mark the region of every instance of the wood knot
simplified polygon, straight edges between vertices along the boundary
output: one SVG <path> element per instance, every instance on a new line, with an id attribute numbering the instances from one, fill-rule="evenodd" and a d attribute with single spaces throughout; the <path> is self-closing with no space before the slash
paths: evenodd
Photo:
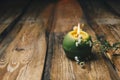
<path id="1" fill-rule="evenodd" d="M 26 49 L 22 48 L 18 48 L 18 47 L 14 49 L 17 51 L 24 51 Z"/>

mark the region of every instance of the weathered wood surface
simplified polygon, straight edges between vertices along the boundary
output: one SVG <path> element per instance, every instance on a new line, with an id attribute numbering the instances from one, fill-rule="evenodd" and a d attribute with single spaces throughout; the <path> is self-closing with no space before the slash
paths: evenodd
<path id="1" fill-rule="evenodd" d="M 40 80 L 42 77 L 42 73 L 43 71 L 45 58 L 47 45 L 46 40 L 45 33 L 45 29 L 47 25 L 46 24 L 48 21 L 50 15 L 53 8 L 53 4 L 48 4 L 48 8 L 45 8 L 44 5 L 40 6 L 39 1 L 36 1 L 32 3 L 25 14 L 16 25 L 14 29 L 11 31 L 9 35 L 5 37 L 1 44 L 1 47 L 6 47 L 2 49 L 0 61 L 0 80 Z M 42 19 L 44 18 L 45 20 Z M 8 39 L 11 38 L 10 40 Z M 42 9 L 43 8 L 45 9 Z M 43 10 L 45 11 L 42 11 Z"/>
<path id="2" fill-rule="evenodd" d="M 12 5 L 8 5 L 13 3 L 6 3 L 9 7 L 10 10 L 7 11 L 0 8 L 1 9 L 0 16 L 0 21 L 4 21 L 0 23 L 0 29 L 1 33 L 5 32 L 7 36 L 1 37 L 1 34 L 0 36 L 1 40 L 0 41 L 0 80 L 55 80 L 119 80 L 120 78 L 120 66 L 119 68 L 120 62 L 120 57 L 115 55 L 112 59 L 112 64 L 110 59 L 106 59 L 103 55 L 99 50 L 97 45 L 94 45 L 92 51 L 93 55 L 91 60 L 87 61 L 84 69 L 82 68 L 74 61 L 69 60 L 65 55 L 65 53 L 62 47 L 62 41 L 64 36 L 68 31 L 72 30 L 73 26 L 80 22 L 85 24 L 85 27 L 82 29 L 87 32 L 91 35 L 93 41 L 97 41 L 99 36 L 101 36 L 112 44 L 116 42 L 120 41 L 120 18 L 118 15 L 114 14 L 109 10 L 108 5 L 105 5 L 103 1 L 89 0 L 90 1 L 78 0 L 60 0 L 52 1 L 54 0 L 49 1 L 47 0 L 43 1 L 33 0 L 29 0 L 22 3 L 25 0 L 21 1 L 20 2 L 19 6 L 17 0 L 15 0 L 15 2 L 17 4 Z M 5 26 L 2 26 L 7 24 L 3 23 L 6 21 L 8 20 L 10 21 L 5 28 Z M 8 26 L 11 22 L 17 22 L 14 25 Z M 5 31 L 8 27 L 14 27 L 10 29 L 12 30 Z M 21 15 L 16 21 L 13 21 L 20 15 Z M 9 15 L 7 14 L 13 10 L 13 12 Z M 17 6 L 17 7 L 13 9 L 12 7 Z M 110 57 L 111 55 L 115 53 L 110 53 Z M 5 5 L 0 5 L 0 6 L 4 6 L 5 8 Z M 22 14 L 22 16 L 21 14 L 22 9 L 23 10 Z M 118 53 L 120 53 L 119 50 Z M 113 66 L 114 63 L 115 66 Z"/>
<path id="3" fill-rule="evenodd" d="M 0 17 L 0 35 L 4 30 L 5 32 L 5 29 L 9 28 L 12 23 L 13 22 L 18 18 L 22 15 L 20 14 L 23 14 L 24 7 L 25 9 L 27 5 L 28 6 L 27 4 L 30 2 L 27 0 L 23 3 L 21 3 L 23 2 L 19 3 L 19 5 L 15 5 L 17 4 L 14 2 L 10 4 L 6 4 L 2 6 L 1 4 L 1 11 L 0 9 L 1 14 Z M 20 2 L 19 0 L 18 2 Z M 15 7 L 14 8 L 14 6 L 15 6 Z"/>
<path id="4" fill-rule="evenodd" d="M 116 42 L 120 41 L 119 32 L 118 33 L 119 29 L 119 21 L 120 17 L 116 16 L 117 15 L 112 14 L 106 6 L 107 5 L 102 5 L 105 4 L 101 1 L 96 1 L 94 0 L 94 2 L 91 0 L 87 2 L 82 1 L 85 3 L 82 4 L 84 9 L 85 15 L 86 13 L 86 17 L 88 21 L 88 23 L 89 23 L 96 34 L 97 35 L 102 37 L 108 41 L 111 43 L 109 44 L 112 44 Z M 112 78 L 114 80 L 119 79 L 118 75 L 120 75 L 119 72 L 119 65 L 118 67 L 119 63 L 119 58 L 116 59 L 116 61 L 114 57 L 113 60 L 114 58 L 115 62 L 113 61 L 114 66 L 115 64 L 116 71 L 113 70 L 112 73 L 113 71 Z M 110 52 L 107 57 L 111 58 L 114 53 Z M 108 67 L 111 71 L 112 69 L 113 68 L 108 66 Z M 98 22 L 99 20 L 103 21 L 107 21 L 105 22 Z M 90 13 L 88 14 L 89 11 L 91 11 L 94 13 Z M 110 26 L 114 26 L 114 29 L 113 27 L 111 28 Z M 116 29 L 117 27 L 118 29 L 118 30 Z M 90 5 L 92 6 L 89 6 Z M 117 21 L 114 21 L 115 20 Z M 119 54 L 119 51 L 118 52 Z"/>

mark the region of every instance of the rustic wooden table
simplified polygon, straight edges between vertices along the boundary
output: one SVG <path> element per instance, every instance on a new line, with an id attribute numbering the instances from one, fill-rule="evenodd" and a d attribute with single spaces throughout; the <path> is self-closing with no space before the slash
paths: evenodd
<path id="1" fill-rule="evenodd" d="M 108 0 L 87 0 L 89 1 L 81 0 L 50 0 L 52 1 L 46 0 L 42 1 L 32 0 L 25 0 L 27 1 L 21 0 L 11 2 L 5 3 L 6 2 L 0 3 L 0 10 L 0 80 L 120 80 L 120 52 L 119 48 L 116 52 L 111 51 L 105 52 L 101 52 L 98 45 L 94 45 L 92 51 L 93 55 L 91 60 L 87 61 L 84 68 L 82 68 L 74 61 L 69 60 L 66 56 L 64 51 L 62 47 L 62 43 L 64 35 L 71 30 L 72 30 L 73 26 L 78 24 L 78 22 L 84 23 L 85 25 L 82 29 L 87 32 L 91 35 L 93 42 L 98 41 L 100 42 L 100 46 L 104 44 L 103 41 L 106 40 L 111 44 L 116 42 L 120 42 L 120 11 L 119 1 L 117 0 L 113 2 Z"/>

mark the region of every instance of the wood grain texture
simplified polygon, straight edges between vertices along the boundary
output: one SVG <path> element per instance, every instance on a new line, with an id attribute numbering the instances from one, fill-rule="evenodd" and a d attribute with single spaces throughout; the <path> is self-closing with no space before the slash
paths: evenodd
<path id="1" fill-rule="evenodd" d="M 20 80 L 32 80 L 34 79 L 39 80 L 40 78 L 40 73 L 42 73 L 43 64 L 42 66 L 43 63 L 44 65 L 44 56 L 46 52 L 46 47 L 45 36 L 44 32 L 41 32 L 40 30 L 40 26 L 42 26 L 35 23 L 31 25 L 30 23 L 25 23 L 24 26 L 19 33 L 15 39 L 8 47 L 4 54 L 4 61 L 1 57 L 1 61 L 4 63 L 1 65 L 2 70 L 3 68 L 3 72 L 1 78 L 1 79 L 6 80 L 15 80 L 13 79 Z M 29 24 L 29 28 L 28 26 Z M 7 70 L 4 70 L 5 69 Z M 36 75 L 33 75 L 34 74 Z"/>
<path id="2" fill-rule="evenodd" d="M 114 44 L 115 42 L 119 42 L 120 41 L 119 30 L 120 30 L 119 28 L 119 23 L 113 24 L 111 25 L 111 24 L 104 24 L 99 26 L 101 26 L 102 30 L 105 34 L 106 35 L 106 40 L 108 40 L 111 44 Z M 111 56 L 114 64 L 116 66 L 116 72 L 117 72 L 120 78 L 120 72 L 119 72 L 119 69 L 120 69 L 119 65 L 120 65 L 119 63 L 119 57 L 117 56 L 117 57 Z M 117 19 L 118 18 L 119 19 L 119 17 L 118 17 L 113 13 L 109 11 L 109 12 L 108 11 L 104 11 L 104 14 L 101 15 L 108 15 L 107 17 L 113 19 L 113 22 L 114 22 L 114 19 Z M 120 50 L 117 50 L 118 55 L 120 53 Z M 113 53 L 111 52 L 109 54 L 112 55 L 116 53 Z M 119 8 L 119 7 L 118 8 L 116 3 L 116 9 Z M 103 10 L 101 9 L 101 12 L 103 12 Z M 99 15 L 100 13 L 98 14 Z M 111 22 L 111 23 L 113 23 Z M 113 3 L 114 4 L 114 3 Z M 111 13 L 112 13 L 112 14 Z M 109 15 L 108 14 L 109 14 Z M 117 22 L 117 21 L 116 21 Z"/>
<path id="3" fill-rule="evenodd" d="M 87 16 L 85 17 L 89 20 L 87 21 L 91 20 L 91 22 L 89 22 L 89 23 L 94 31 L 99 37 L 100 35 L 102 39 L 102 36 L 105 40 L 110 41 L 108 42 L 112 45 L 114 43 L 119 41 L 119 34 L 118 36 L 119 32 L 118 34 L 119 29 L 117 30 L 115 29 L 120 27 L 118 25 L 120 24 L 118 23 L 114 23 L 114 19 L 120 18 L 114 14 L 113 15 L 102 1 L 97 2 L 99 1 L 93 1 L 95 2 L 91 1 L 87 1 L 89 2 L 84 2 L 84 4 L 82 4 L 84 7 L 84 11 Z M 109 62 L 108 60 L 107 63 L 112 79 L 118 80 L 120 79 L 118 75 L 120 74 L 118 74 L 119 72 L 119 66 L 118 68 L 119 63 L 116 59 L 115 62 L 111 63 L 118 69 L 116 70 L 112 69 L 112 65 L 111 68 Z M 101 22 L 101 24 L 98 24 L 100 23 L 96 21 L 96 17 L 97 18 L 101 19 L 101 17 L 104 22 L 105 18 L 107 18 L 106 21 L 109 20 L 110 17 L 111 21 L 112 22 L 105 24 L 107 23 Z M 108 52 L 107 55 L 111 60 L 113 54 L 114 54 L 112 51 L 112 50 Z M 94 13 L 89 13 L 88 15 L 88 11 L 90 11 L 90 10 Z M 112 21 L 113 18 L 113 23 Z M 99 7 L 99 11 L 98 9 Z M 104 20 L 103 18 L 104 16 Z"/>
<path id="4" fill-rule="evenodd" d="M 107 42 L 108 40 L 111 44 L 115 44 L 113 43 L 120 41 L 120 37 L 116 36 L 113 35 L 115 34 L 113 34 L 109 27 L 102 26 L 102 28 L 106 36 Z M 119 48 L 115 53 L 111 52 L 113 51 L 109 52 L 109 56 L 110 55 L 113 62 L 116 68 L 116 71 L 120 77 L 120 70 L 119 72 L 120 69 L 120 65 L 119 67 L 120 63 L 119 61 L 120 59 L 118 55 L 117 57 L 111 56 L 114 54 L 119 54 L 120 52 Z M 107 26 L 107 25 L 106 24 L 106 26 Z M 118 53 L 116 53 L 116 52 L 117 52 Z"/>
<path id="5" fill-rule="evenodd" d="M 7 3 L 4 6 L 1 2 L 0 9 L 0 34 L 2 33 L 9 27 L 10 23 L 14 22 L 14 19 L 21 14 L 21 10 L 23 13 L 15 25 L 11 25 L 14 27 L 11 31 L 8 31 L 7 35 L 2 39 L 4 40 L 0 40 L 0 80 L 119 80 L 120 72 L 120 57 L 118 56 L 113 56 L 111 62 L 112 60 L 112 64 L 111 65 L 110 60 L 106 59 L 99 50 L 100 46 L 96 45 L 93 46 L 91 56 L 92 54 L 91 59 L 86 61 L 85 66 L 84 68 L 81 68 L 75 61 L 69 60 L 66 56 L 64 51 L 62 45 L 63 38 L 68 31 L 72 30 L 73 26 L 77 26 L 78 22 L 84 23 L 86 27 L 83 27 L 83 30 L 90 34 L 92 38 L 92 41 L 99 41 L 96 39 L 100 36 L 102 36 L 108 41 L 112 44 L 116 42 L 120 41 L 120 25 L 119 16 L 111 11 L 108 7 L 108 5 L 105 5 L 104 0 L 99 1 L 93 0 L 83 1 L 85 0 L 56 0 L 55 2 L 52 0 L 46 0 L 42 1 L 38 0 L 30 0 L 32 4 L 26 5 L 26 8 L 23 6 L 30 1 L 28 0 L 27 1 L 21 0 L 22 1 L 13 0 L 13 2 Z M 115 53 L 119 54 L 120 50 L 119 50 Z M 110 56 L 114 55 L 112 54 L 114 53 L 110 52 Z M 114 67 L 113 65 L 115 65 L 115 69 Z"/>
<path id="6" fill-rule="evenodd" d="M 5 49 L 2 51 L 1 49 L 0 63 L 0 80 L 41 80 L 44 67 L 44 65 L 46 53 L 47 46 L 46 39 L 45 31 L 47 27 L 46 28 L 46 24 L 48 20 L 51 13 L 52 7 L 53 4 L 49 4 L 45 9 L 44 6 L 39 6 L 38 2 L 36 0 L 34 3 L 30 5 L 30 7 L 27 11 L 23 17 L 18 23 L 8 36 L 4 39 L 8 39 L 7 40 L 3 40 L 4 44 L 1 45 L 2 48 L 4 45 Z M 11 36 L 15 36 L 11 38 L 13 39 L 9 41 L 9 39 Z M 12 33 L 16 31 L 16 32 L 18 34 Z M 17 28 L 18 26 L 18 30 Z M 9 43 L 6 43 L 7 42 Z"/>

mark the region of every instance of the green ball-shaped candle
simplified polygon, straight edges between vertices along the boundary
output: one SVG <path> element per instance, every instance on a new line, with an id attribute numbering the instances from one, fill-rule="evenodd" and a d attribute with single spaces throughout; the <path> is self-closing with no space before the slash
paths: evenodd
<path id="1" fill-rule="evenodd" d="M 67 33 L 64 38 L 63 43 L 63 48 L 67 57 L 71 59 L 75 60 L 75 58 L 76 56 L 81 59 L 85 59 L 87 57 L 91 54 L 92 45 L 91 36 L 87 33 L 86 32 L 79 29 L 79 27 L 75 29 L 74 30 Z"/>

